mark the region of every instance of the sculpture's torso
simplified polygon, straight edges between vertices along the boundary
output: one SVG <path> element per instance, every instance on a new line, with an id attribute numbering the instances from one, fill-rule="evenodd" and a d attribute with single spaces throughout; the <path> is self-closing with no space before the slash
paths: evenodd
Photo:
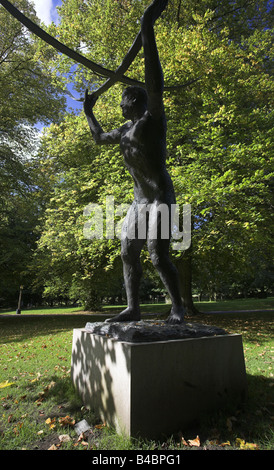
<path id="1" fill-rule="evenodd" d="M 166 120 L 164 114 L 158 119 L 153 118 L 149 112 L 145 113 L 136 123 L 130 122 L 125 125 L 122 132 L 120 144 L 121 150 L 123 154 L 125 163 L 134 181 L 134 191 L 135 201 L 139 203 L 151 203 L 155 201 L 168 204 L 175 203 L 173 187 L 171 179 L 166 169 Z"/>

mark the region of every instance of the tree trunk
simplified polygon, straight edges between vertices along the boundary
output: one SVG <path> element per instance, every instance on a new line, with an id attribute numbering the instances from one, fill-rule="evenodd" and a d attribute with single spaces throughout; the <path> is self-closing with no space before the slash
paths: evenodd
<path id="1" fill-rule="evenodd" d="M 191 248 L 182 253 L 181 257 L 175 262 L 178 271 L 181 291 L 181 293 L 186 311 L 186 314 L 190 316 L 199 314 L 200 313 L 194 305 L 192 295 L 192 263 Z"/>

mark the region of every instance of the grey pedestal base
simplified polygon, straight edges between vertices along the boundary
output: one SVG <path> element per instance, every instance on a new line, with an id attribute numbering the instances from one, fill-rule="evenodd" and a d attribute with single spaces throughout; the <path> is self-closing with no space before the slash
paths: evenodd
<path id="1" fill-rule="evenodd" d="M 96 335 L 85 329 L 74 329 L 73 336 L 71 371 L 73 383 L 86 406 L 94 410 L 106 423 L 127 436 L 141 437 L 149 439 L 156 439 L 182 431 L 205 413 L 220 408 L 229 402 L 236 405 L 244 399 L 246 392 L 246 377 L 241 335 L 225 335 L 154 342 L 134 343 L 126 342 L 100 335 Z"/>

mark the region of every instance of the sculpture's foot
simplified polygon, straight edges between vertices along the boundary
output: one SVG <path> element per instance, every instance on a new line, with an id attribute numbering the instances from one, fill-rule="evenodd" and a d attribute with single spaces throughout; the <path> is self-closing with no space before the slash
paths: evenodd
<path id="1" fill-rule="evenodd" d="M 166 321 L 166 323 L 171 324 L 180 324 L 184 322 L 184 308 L 182 307 L 175 309 L 172 307 L 171 312 Z"/>
<path id="2" fill-rule="evenodd" d="M 119 314 L 111 318 L 105 320 L 105 322 L 120 322 L 135 321 L 139 321 L 141 318 L 140 310 L 132 309 L 128 307 L 128 308 L 123 311 Z"/>

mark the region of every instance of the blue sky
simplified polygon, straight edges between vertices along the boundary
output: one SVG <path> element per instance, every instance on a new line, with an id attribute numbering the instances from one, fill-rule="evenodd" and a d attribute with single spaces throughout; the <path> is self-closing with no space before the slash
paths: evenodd
<path id="1" fill-rule="evenodd" d="M 58 14 L 56 7 L 62 5 L 62 0 L 32 0 L 35 7 L 36 13 L 39 18 L 45 25 L 49 25 L 52 22 L 58 24 L 59 19 Z M 68 108 L 78 109 L 82 109 L 83 103 L 72 100 L 68 95 L 66 96 Z M 68 89 L 74 96 L 78 94 L 73 92 L 73 84 L 68 85 Z"/>
<path id="2" fill-rule="evenodd" d="M 56 23 L 58 22 L 58 14 L 56 8 L 56 6 L 60 6 L 62 4 L 62 0 L 32 0 L 34 4 L 36 11 L 38 17 L 47 25 L 51 23 L 52 21 Z"/>

